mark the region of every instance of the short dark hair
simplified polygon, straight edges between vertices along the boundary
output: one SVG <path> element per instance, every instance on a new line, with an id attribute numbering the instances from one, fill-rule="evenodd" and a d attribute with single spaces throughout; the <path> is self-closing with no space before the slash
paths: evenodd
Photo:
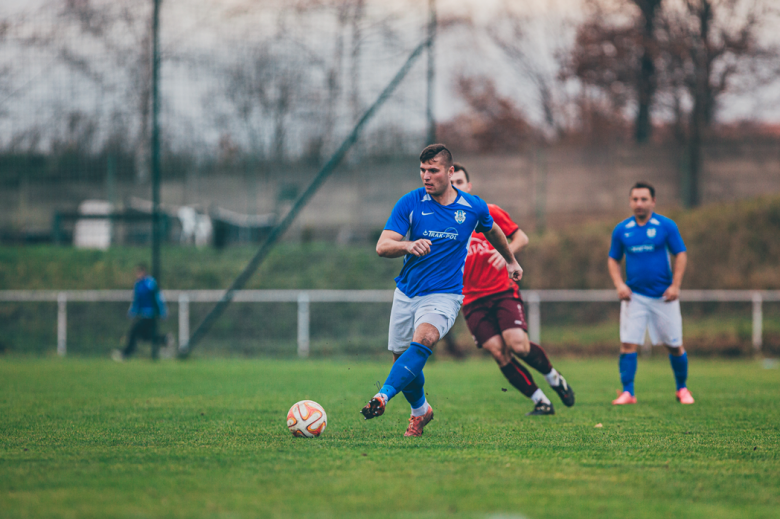
<path id="1" fill-rule="evenodd" d="M 463 172 L 465 177 L 466 177 L 467 182 L 470 182 L 470 179 L 469 174 L 466 169 L 462 164 L 455 162 L 453 164 L 454 171 L 457 172 L 461 171 Z"/>
<path id="2" fill-rule="evenodd" d="M 451 153 L 444 144 L 432 144 L 424 148 L 420 156 L 420 162 L 425 163 L 434 159 L 439 155 L 443 155 L 443 161 L 448 168 L 452 165 L 453 161 L 452 155 Z"/>
<path id="3" fill-rule="evenodd" d="M 141 262 L 135 265 L 136 270 L 146 273 L 148 272 L 148 269 L 146 263 Z"/>
<path id="4" fill-rule="evenodd" d="M 651 196 L 651 198 L 655 199 L 655 189 L 649 182 L 643 181 L 638 181 L 633 185 L 629 191 L 629 195 L 635 189 L 649 189 Z"/>

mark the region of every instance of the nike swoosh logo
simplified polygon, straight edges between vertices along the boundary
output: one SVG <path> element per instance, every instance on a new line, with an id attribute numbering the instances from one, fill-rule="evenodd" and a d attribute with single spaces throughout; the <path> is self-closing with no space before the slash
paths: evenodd
<path id="1" fill-rule="evenodd" d="M 434 213 L 432 212 L 428 213 L 422 212 L 422 215 L 430 215 Z"/>

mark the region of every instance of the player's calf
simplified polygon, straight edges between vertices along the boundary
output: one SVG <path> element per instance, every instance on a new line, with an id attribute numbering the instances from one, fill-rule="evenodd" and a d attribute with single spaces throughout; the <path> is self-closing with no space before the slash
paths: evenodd
<path id="1" fill-rule="evenodd" d="M 545 351 L 539 344 L 528 341 L 528 352 L 524 355 L 519 355 L 529 366 L 543 374 L 549 385 L 559 396 L 564 404 L 568 407 L 574 406 L 575 400 L 574 391 L 562 375 L 554 368 Z"/>

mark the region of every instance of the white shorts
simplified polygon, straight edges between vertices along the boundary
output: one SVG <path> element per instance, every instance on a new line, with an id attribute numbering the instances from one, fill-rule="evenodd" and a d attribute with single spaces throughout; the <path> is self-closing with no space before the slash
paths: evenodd
<path id="1" fill-rule="evenodd" d="M 463 300 L 463 295 L 439 293 L 409 298 L 398 289 L 395 289 L 389 327 L 388 350 L 400 354 L 407 350 L 413 338 L 414 331 L 420 324 L 426 323 L 436 327 L 439 333 L 439 339 L 443 338 L 454 324 Z"/>
<path id="2" fill-rule="evenodd" d="M 679 299 L 674 301 L 668 302 L 661 298 L 653 298 L 633 293 L 630 301 L 621 301 L 620 328 L 620 339 L 622 343 L 635 344 L 644 344 L 645 330 L 649 331 L 650 339 L 653 345 L 662 344 L 673 347 L 682 347 L 682 322 Z"/>

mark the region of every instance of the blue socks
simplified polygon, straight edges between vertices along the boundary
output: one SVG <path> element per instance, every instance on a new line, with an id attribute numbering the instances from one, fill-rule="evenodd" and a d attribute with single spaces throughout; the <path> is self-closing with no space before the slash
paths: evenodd
<path id="1" fill-rule="evenodd" d="M 634 393 L 634 380 L 637 368 L 637 353 L 620 354 L 619 366 L 623 391 L 628 391 L 633 397 Z M 687 387 L 686 386 L 688 367 L 688 362 L 687 351 L 680 356 L 675 356 L 669 354 L 670 363 L 673 370 L 676 382 L 677 390 Z"/>
<path id="2" fill-rule="evenodd" d="M 404 388 L 403 393 L 413 410 L 419 408 L 425 403 L 426 399 L 424 391 L 424 386 L 425 380 L 424 373 L 422 372 Z"/>
<path id="3" fill-rule="evenodd" d="M 634 397 L 634 381 L 637 368 L 637 360 L 638 354 L 636 353 L 625 353 L 620 355 L 619 362 L 619 368 L 621 377 L 621 381 L 623 385 L 623 391 L 627 391 Z"/>
<path id="4" fill-rule="evenodd" d="M 396 361 L 393 365 L 387 378 L 379 393 L 387 395 L 388 401 L 400 392 L 406 389 L 409 384 L 419 377 L 423 383 L 422 372 L 424 366 L 432 352 L 431 350 L 422 344 L 415 342 L 411 342 L 410 346 Z"/>
<path id="5" fill-rule="evenodd" d="M 669 353 L 669 358 L 674 374 L 676 382 L 677 390 L 679 390 L 686 387 L 688 364 L 687 351 L 680 356 L 674 356 Z"/>

